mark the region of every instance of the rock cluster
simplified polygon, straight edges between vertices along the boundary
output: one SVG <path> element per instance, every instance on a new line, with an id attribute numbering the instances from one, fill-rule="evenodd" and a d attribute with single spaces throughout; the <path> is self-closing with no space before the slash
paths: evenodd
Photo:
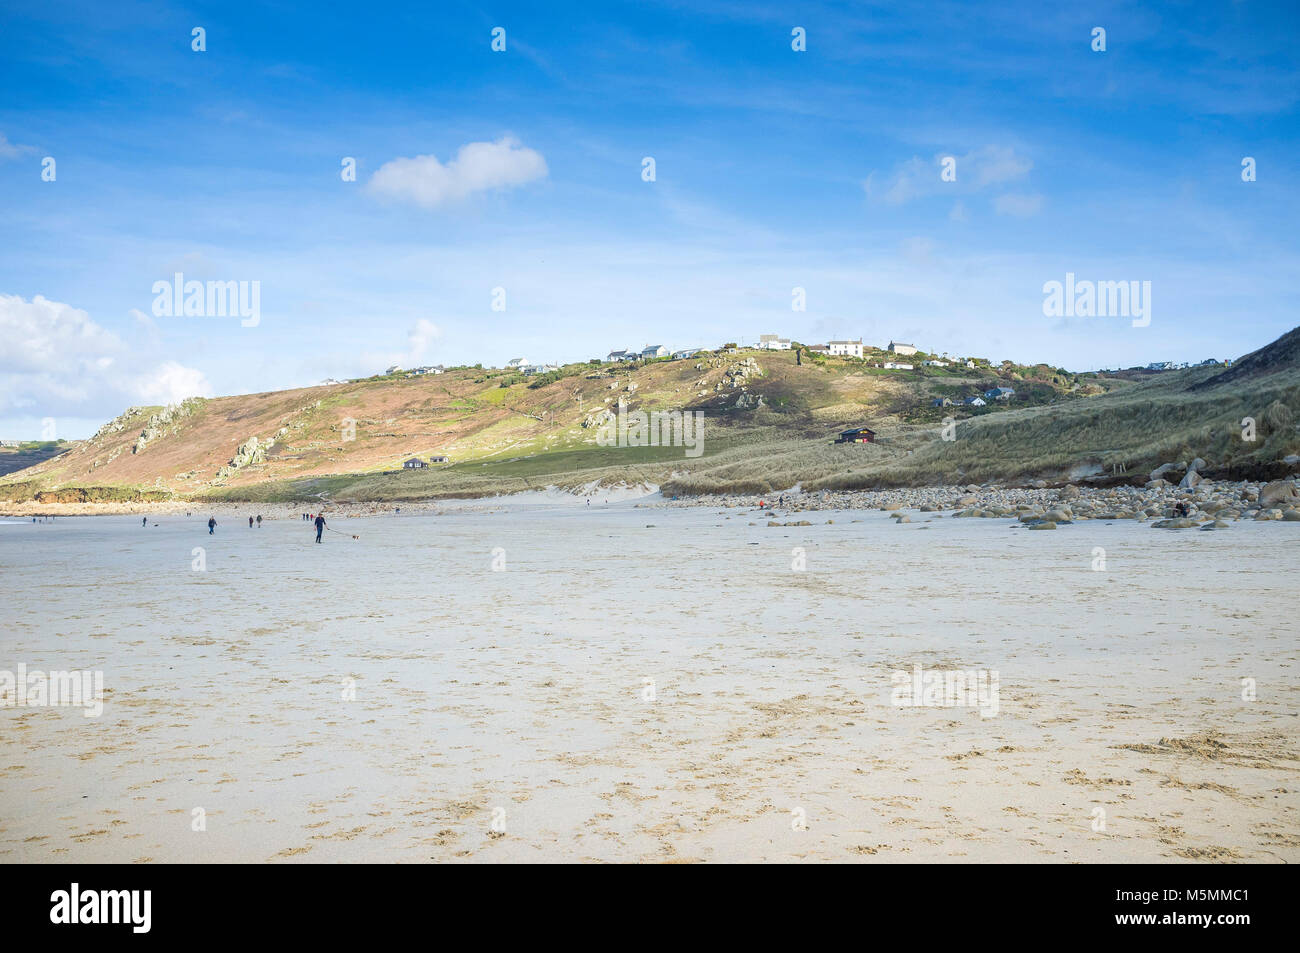
<path id="1" fill-rule="evenodd" d="M 217 479 L 222 479 L 247 466 L 265 462 L 265 452 L 271 441 L 261 444 L 256 436 L 252 436 L 238 447 L 235 454 L 226 466 L 221 467 L 216 473 Z"/>
<path id="2" fill-rule="evenodd" d="M 132 454 L 138 454 L 151 442 L 175 430 L 174 425 L 192 415 L 203 402 L 201 398 L 189 398 L 176 405 L 169 405 L 159 412 L 151 415 L 147 420 L 144 427 L 131 448 Z M 124 417 L 134 411 L 138 412 L 138 408 L 131 408 Z"/>
<path id="3" fill-rule="evenodd" d="M 1145 487 L 1123 486 L 1103 488 L 1068 486 L 1057 488 L 1012 488 L 995 485 L 986 486 L 905 488 L 863 491 L 790 491 L 772 496 L 734 495 L 692 497 L 658 504 L 675 506 L 686 505 L 732 508 L 757 506 L 761 500 L 766 507 L 788 514 L 826 510 L 876 509 L 888 514 L 900 524 L 912 521 L 906 511 L 945 513 L 952 518 L 979 518 L 1013 520 L 1020 527 L 1052 530 L 1091 520 L 1135 520 L 1162 529 L 1224 529 L 1241 520 L 1300 522 L 1300 490 L 1291 479 L 1273 482 L 1186 480 L 1186 473 L 1199 473 L 1199 468 L 1184 465 L 1179 486 L 1162 479 L 1150 481 Z"/>

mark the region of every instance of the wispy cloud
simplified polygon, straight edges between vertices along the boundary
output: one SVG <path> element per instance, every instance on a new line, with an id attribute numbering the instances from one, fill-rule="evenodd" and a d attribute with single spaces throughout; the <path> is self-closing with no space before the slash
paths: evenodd
<path id="1" fill-rule="evenodd" d="M 999 214 L 1022 218 L 1028 218 L 1038 214 L 1042 207 L 1045 198 L 1040 194 L 1019 194 L 1009 193 L 997 197 L 994 202 L 995 211 Z"/>
<path id="2" fill-rule="evenodd" d="M 897 165 L 891 173 L 878 179 L 874 170 L 863 183 L 865 194 L 891 205 L 901 205 L 920 198 L 948 192 L 967 194 L 1021 179 L 1033 168 L 1033 161 L 1008 146 L 990 145 L 961 155 L 941 153 L 928 160 L 915 156 Z M 946 169 L 950 171 L 948 181 L 942 177 Z"/>
<path id="3" fill-rule="evenodd" d="M 7 160 L 16 159 L 24 155 L 35 153 L 37 150 L 32 146 L 15 144 L 10 142 L 4 134 L 0 132 L 0 160 Z"/>

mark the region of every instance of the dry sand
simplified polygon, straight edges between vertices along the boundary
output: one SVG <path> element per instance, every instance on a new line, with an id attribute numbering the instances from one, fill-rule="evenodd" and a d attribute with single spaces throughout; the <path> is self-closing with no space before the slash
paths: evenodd
<path id="1" fill-rule="evenodd" d="M 0 524 L 0 571 L 5 581 L 0 668 L 103 669 L 108 690 L 101 718 L 64 708 L 0 708 L 0 861 L 1029 861 L 1300 861 L 1300 674 L 1295 584 L 1300 575 L 1300 524 L 1240 522 L 1224 533 L 1161 533 L 1139 523 L 1093 521 L 1046 533 L 1009 532 L 1005 523 L 916 513 L 901 527 L 878 511 L 816 513 L 810 527 L 766 527 L 767 514 L 694 508 L 512 506 L 500 502 L 336 519 L 345 531 L 318 547 L 294 507 L 262 507 L 276 518 L 251 531 L 235 506 L 210 538 L 205 515 L 104 516 Z M 999 671 L 1000 711 L 988 719 L 971 707 L 894 707 L 890 674 L 913 667 Z M 1258 700 L 1243 701 L 1242 678 L 1254 678 Z M 193 571 L 194 547 L 203 547 L 207 571 Z M 1096 546 L 1105 549 L 1106 570 L 1093 571 Z"/>

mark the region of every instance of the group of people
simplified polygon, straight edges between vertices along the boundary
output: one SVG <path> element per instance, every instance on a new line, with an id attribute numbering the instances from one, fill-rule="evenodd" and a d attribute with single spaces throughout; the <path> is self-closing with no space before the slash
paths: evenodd
<path id="1" fill-rule="evenodd" d="M 309 521 L 313 523 L 316 529 L 316 542 L 321 544 L 323 531 L 326 527 L 326 521 L 321 513 L 315 514 L 303 513 L 301 518 L 305 521 Z"/>
<path id="2" fill-rule="evenodd" d="M 316 530 L 316 542 L 321 544 L 323 532 L 327 525 L 325 518 L 322 514 L 316 514 L 302 513 L 303 521 L 312 521 Z M 248 517 L 248 524 L 251 529 L 256 525 L 260 529 L 264 517 L 260 515 Z M 217 522 L 214 517 L 210 517 L 207 523 L 209 535 L 214 535 Z M 143 516 L 142 521 L 142 526 L 148 526 L 148 516 Z M 33 517 L 33 522 L 37 521 L 37 517 Z"/>

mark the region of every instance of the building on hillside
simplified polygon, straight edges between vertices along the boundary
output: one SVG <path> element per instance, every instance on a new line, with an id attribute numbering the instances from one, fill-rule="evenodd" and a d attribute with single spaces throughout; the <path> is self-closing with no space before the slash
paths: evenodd
<path id="1" fill-rule="evenodd" d="M 759 340 L 757 347 L 761 349 L 776 350 L 787 350 L 791 348 L 791 343 L 790 339 L 782 338 L 775 334 L 761 334 Z"/>
<path id="2" fill-rule="evenodd" d="M 932 405 L 936 407 L 950 407 L 954 405 L 954 401 L 947 397 L 937 398 L 932 400 Z"/>
<path id="3" fill-rule="evenodd" d="M 446 464 L 450 463 L 449 457 L 445 455 L 435 455 L 430 457 L 429 462 L 431 464 Z"/>
<path id="4" fill-rule="evenodd" d="M 975 369 L 976 365 L 975 361 L 969 358 L 965 363 L 966 368 L 971 369 Z"/>
<path id="5" fill-rule="evenodd" d="M 918 348 L 909 344 L 891 341 L 887 349 L 896 354 L 904 356 L 909 356 L 918 353 Z"/>
<path id="6" fill-rule="evenodd" d="M 432 375 L 442 374 L 445 369 L 442 365 L 436 365 L 434 366 L 423 366 L 414 368 L 408 373 L 415 376 Z"/>
<path id="7" fill-rule="evenodd" d="M 937 359 L 923 361 L 923 366 L 944 368 L 949 366 L 949 362 Z"/>
<path id="8" fill-rule="evenodd" d="M 984 393 L 984 397 L 989 399 L 1004 400 L 1008 400 L 1015 395 L 1014 389 L 1007 387 L 998 387 L 989 390 Z"/>
<path id="9" fill-rule="evenodd" d="M 396 365 L 396 364 L 389 367 L 385 372 L 385 374 L 393 374 L 401 372 L 403 369 L 400 365 Z"/>
<path id="10" fill-rule="evenodd" d="M 672 357 L 679 360 L 692 358 L 706 350 L 705 348 L 688 348 L 673 352 Z"/>
<path id="11" fill-rule="evenodd" d="M 977 396 L 972 396 L 964 399 L 963 403 L 968 406 L 979 407 L 986 406 L 986 401 Z"/>
<path id="12" fill-rule="evenodd" d="M 505 365 L 505 370 L 521 370 L 530 364 L 527 358 L 521 357 L 509 359 Z"/>
<path id="13" fill-rule="evenodd" d="M 854 428 L 841 432 L 834 442 L 838 443 L 870 443 L 875 441 L 876 436 L 875 432 L 865 427 Z"/>
<path id="14" fill-rule="evenodd" d="M 653 345 L 643 349 L 640 354 L 641 358 L 646 360 L 660 358 L 669 356 L 669 349 L 662 345 Z"/>
<path id="15" fill-rule="evenodd" d="M 863 344 L 862 339 L 854 341 L 848 340 L 834 340 L 828 342 L 827 347 L 831 356 L 863 358 Z"/>
<path id="16" fill-rule="evenodd" d="M 616 350 L 609 352 L 605 360 L 609 363 L 613 363 L 637 360 L 639 356 L 638 352 L 630 350 Z"/>
<path id="17" fill-rule="evenodd" d="M 810 354 L 814 354 L 826 356 L 830 356 L 830 349 L 828 345 L 810 345 L 807 349 Z"/>
<path id="18" fill-rule="evenodd" d="M 403 463 L 403 469 L 421 469 L 428 468 L 428 463 L 416 457 L 408 459 Z"/>
<path id="19" fill-rule="evenodd" d="M 548 373 L 559 369 L 558 365 L 552 364 L 537 364 L 524 367 L 522 371 L 525 376 L 531 376 Z"/>
<path id="20" fill-rule="evenodd" d="M 882 365 L 884 369 L 914 370 L 913 364 L 892 362 L 886 362 Z"/>

